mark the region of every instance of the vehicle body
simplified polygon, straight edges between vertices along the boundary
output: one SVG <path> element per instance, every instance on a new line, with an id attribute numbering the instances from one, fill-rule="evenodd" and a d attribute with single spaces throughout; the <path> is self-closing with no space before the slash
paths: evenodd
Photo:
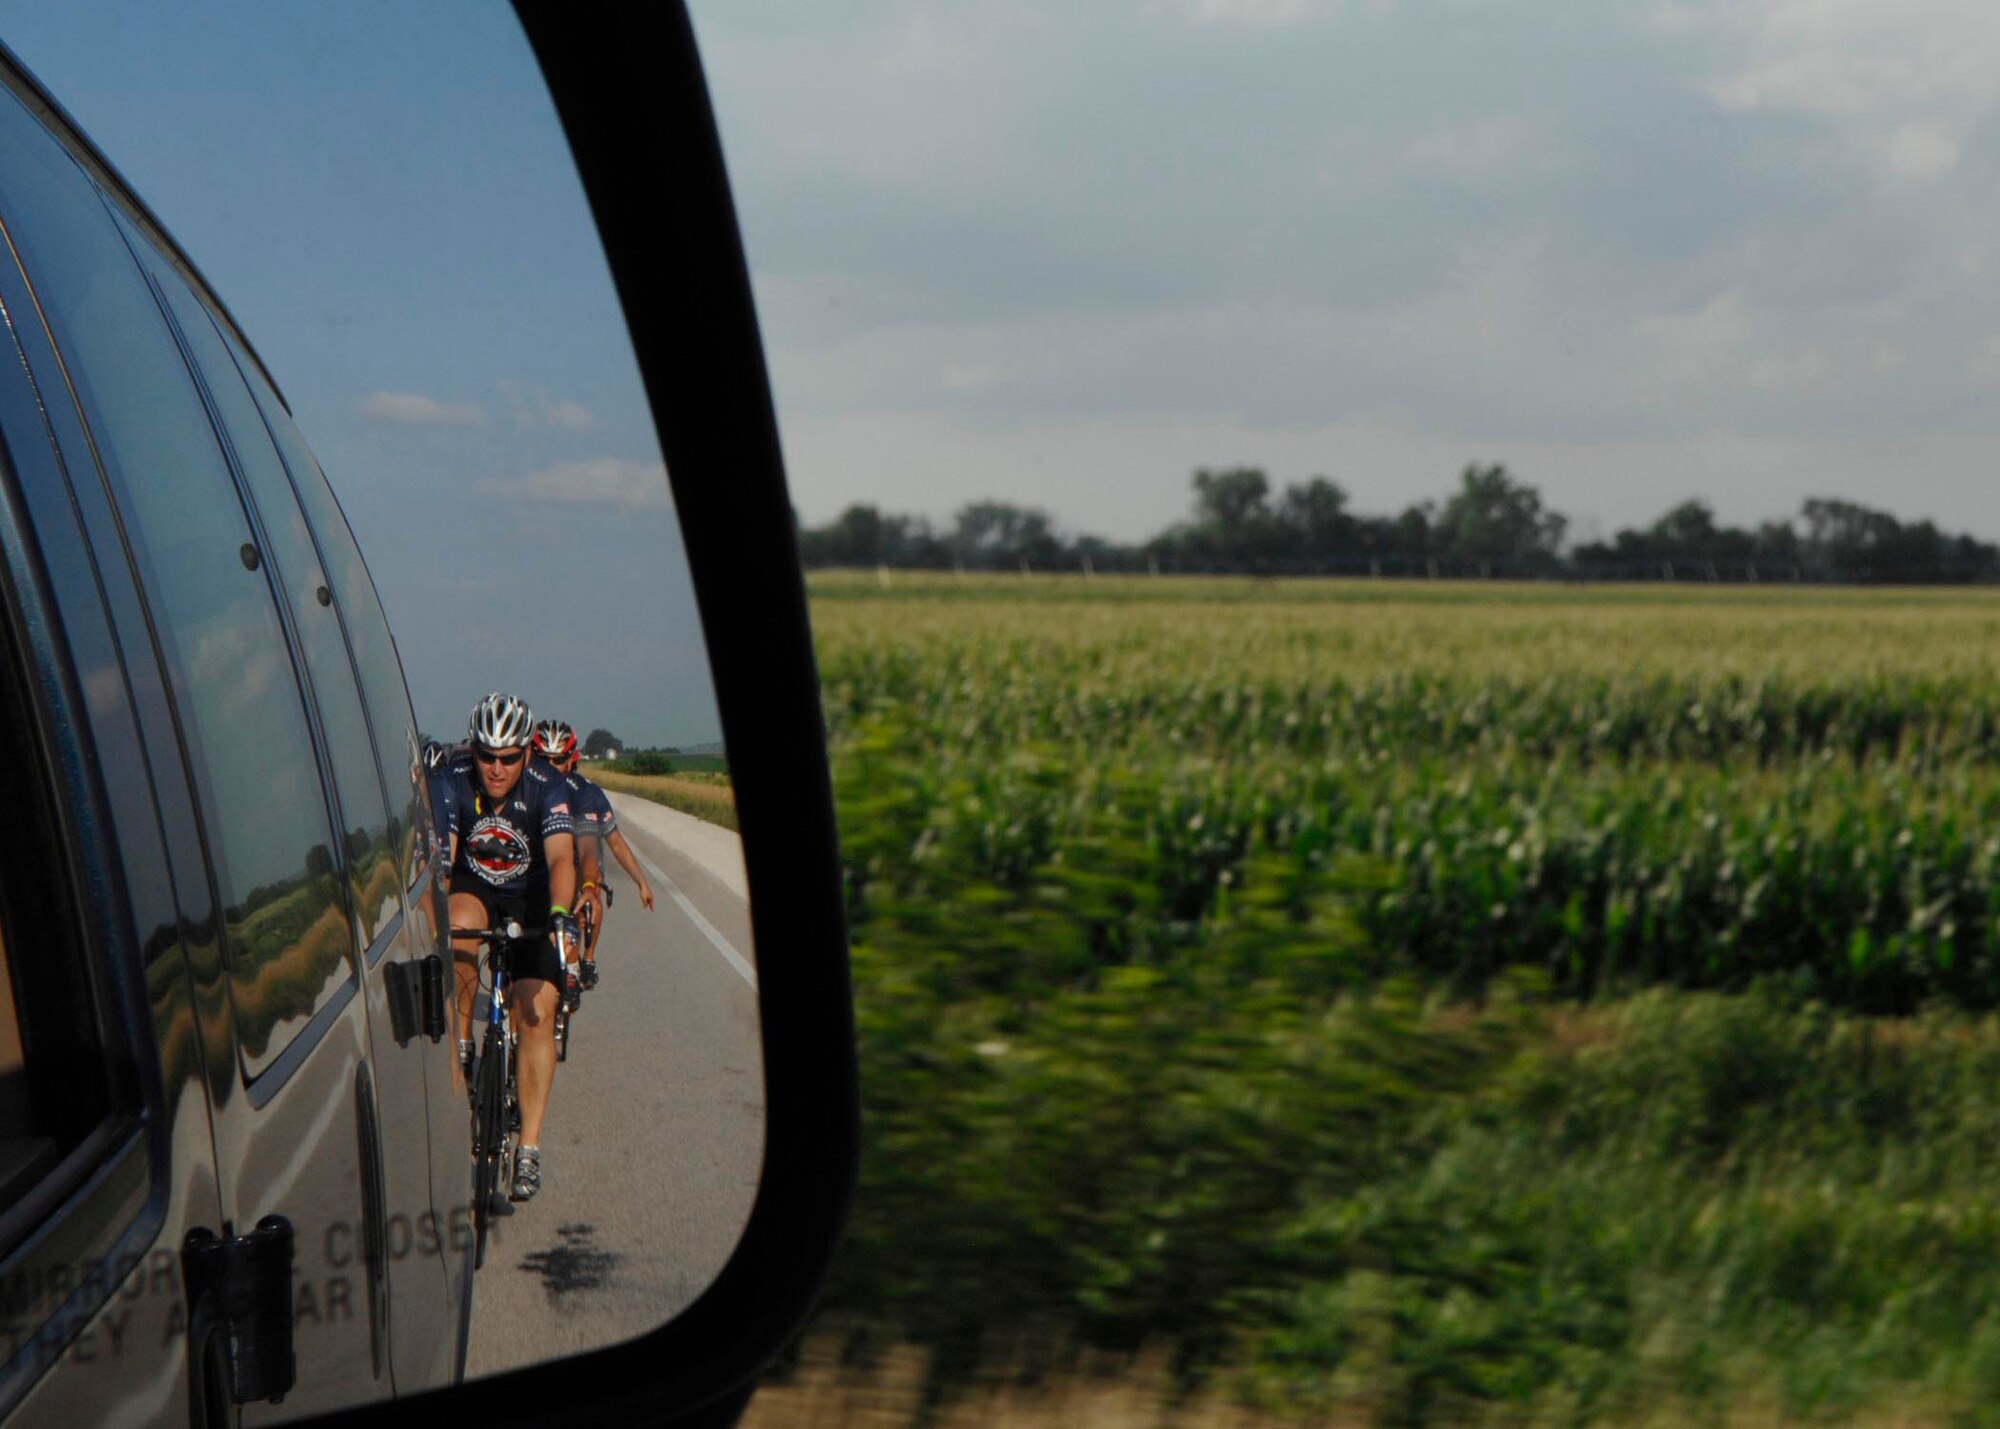
<path id="1" fill-rule="evenodd" d="M 409 696 L 390 631 L 352 533 L 273 382 L 221 303 L 139 200 L 10 54 L 0 57 L 0 345 L 0 650 L 9 674 L 0 700 L 19 799 L 0 901 L 0 1283 L 6 1286 L 0 1410 L 54 1425 L 209 1421 L 267 1423 L 451 1384 L 463 1359 L 473 1245 L 464 1089 L 446 1022 L 442 910 Z M 191 1237 L 224 1247 L 273 1215 L 290 1227 L 290 1254 L 267 1235 L 207 1260 L 182 1254 Z M 261 1370 L 224 1353 L 231 1338 L 269 1352 Z"/>

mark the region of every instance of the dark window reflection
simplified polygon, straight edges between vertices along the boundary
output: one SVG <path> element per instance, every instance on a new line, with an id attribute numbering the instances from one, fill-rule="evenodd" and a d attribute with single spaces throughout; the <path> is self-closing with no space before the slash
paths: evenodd
<path id="1" fill-rule="evenodd" d="M 123 519 L 148 599 L 198 789 L 214 868 L 245 1074 L 260 1072 L 352 973 L 344 955 L 350 941 L 323 796 L 295 674 L 263 565 L 250 570 L 242 554 L 256 545 L 212 428 L 162 314 L 93 184 L 10 96 L 0 107 L 0 208 L 61 349 Z"/>

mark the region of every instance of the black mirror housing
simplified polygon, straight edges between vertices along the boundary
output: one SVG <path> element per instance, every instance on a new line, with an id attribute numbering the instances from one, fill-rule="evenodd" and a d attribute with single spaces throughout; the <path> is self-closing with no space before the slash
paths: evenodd
<path id="1" fill-rule="evenodd" d="M 860 1124 L 854 1034 L 830 781 L 802 570 L 750 282 L 691 21 L 682 5 L 582 7 L 546 0 L 520 0 L 516 7 L 567 136 L 608 259 L 659 433 L 709 650 L 743 840 L 759 974 L 767 1137 L 761 1182 L 743 1237 L 715 1283 L 673 1321 L 624 1345 L 528 1368 L 326 1422 L 435 1424 L 441 1412 L 455 1421 L 536 1424 L 732 1423 L 749 1399 L 758 1372 L 802 1327 L 839 1237 L 856 1173 Z"/>

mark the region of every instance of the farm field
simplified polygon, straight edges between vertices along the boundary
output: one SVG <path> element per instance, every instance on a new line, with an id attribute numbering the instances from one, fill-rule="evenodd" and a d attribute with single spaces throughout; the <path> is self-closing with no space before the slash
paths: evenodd
<path id="1" fill-rule="evenodd" d="M 590 770 L 590 777 L 605 789 L 635 794 L 665 806 L 732 830 L 738 828 L 734 793 L 726 771 L 696 770 L 665 775 L 633 774 L 609 765 L 600 765 Z"/>
<path id="2" fill-rule="evenodd" d="M 850 902 L 865 1098 L 862 1191 L 812 1343 L 924 1366 L 925 1394 L 963 1404 L 1000 1368 L 1052 1382 L 1129 1353 L 1180 1395 L 1269 1422 L 1560 1424 L 2000 1421 L 2000 1159 L 2000 595 L 1984 592 L 917 575 L 815 575 L 810 586 Z"/>

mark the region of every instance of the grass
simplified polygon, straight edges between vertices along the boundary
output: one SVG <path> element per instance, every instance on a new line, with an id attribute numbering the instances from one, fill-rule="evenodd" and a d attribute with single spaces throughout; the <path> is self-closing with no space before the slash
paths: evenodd
<path id="1" fill-rule="evenodd" d="M 727 829 L 738 830 L 738 824 L 733 792 L 727 773 L 703 772 L 657 776 L 627 774 L 600 766 L 588 776 L 602 787 L 620 792 L 631 793 Z"/>

